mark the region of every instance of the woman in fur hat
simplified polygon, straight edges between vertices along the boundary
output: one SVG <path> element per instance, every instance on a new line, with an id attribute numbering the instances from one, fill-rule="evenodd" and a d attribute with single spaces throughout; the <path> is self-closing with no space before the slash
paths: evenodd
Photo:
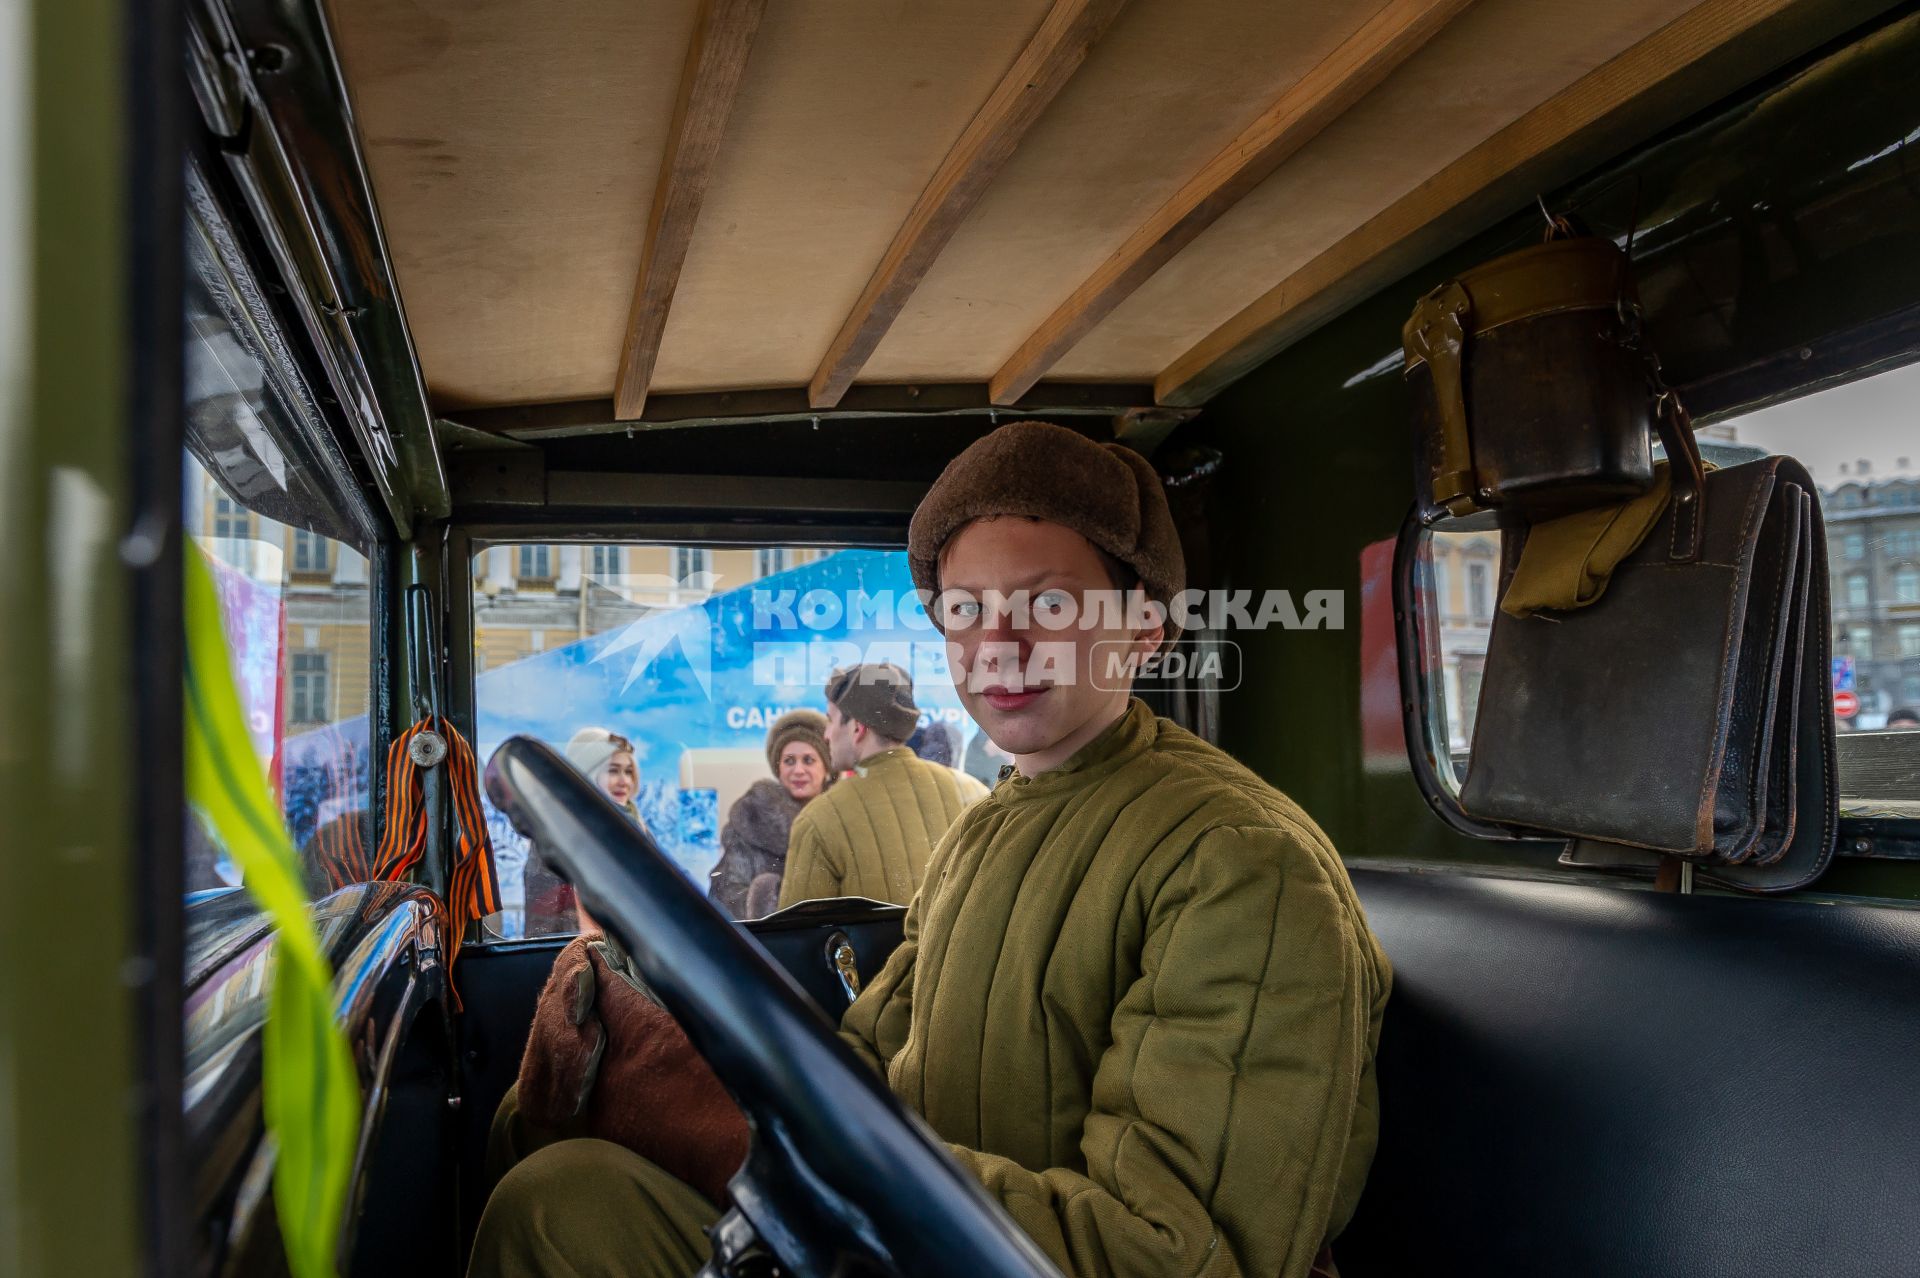
<path id="1" fill-rule="evenodd" d="M 830 782 L 827 766 L 826 717 L 817 711 L 801 708 L 782 714 L 768 730 L 766 752 L 773 779 L 758 780 L 733 804 L 721 835 L 723 854 L 710 879 L 709 897 L 723 912 L 736 919 L 760 917 L 776 909 L 792 824 L 803 805 L 823 792 Z"/>

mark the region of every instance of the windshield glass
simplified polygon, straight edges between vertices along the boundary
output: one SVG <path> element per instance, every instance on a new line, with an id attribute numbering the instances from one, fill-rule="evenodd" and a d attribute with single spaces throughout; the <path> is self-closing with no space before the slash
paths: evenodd
<path id="1" fill-rule="evenodd" d="M 990 784 L 1007 761 L 962 709 L 947 672 L 945 647 L 916 598 L 904 551 L 777 546 L 570 545 L 519 543 L 488 546 L 474 560 L 476 749 L 484 760 L 510 735 L 528 734 L 564 753 L 652 835 L 666 854 L 703 890 L 721 854 L 722 834 L 737 802 L 756 781 L 775 779 L 767 731 L 784 712 L 800 707 L 825 711 L 824 683 L 835 667 L 865 661 L 891 661 L 912 673 L 920 729 L 908 743 L 921 757 L 965 771 Z M 577 926 L 571 896 L 497 810 L 486 808 L 506 910 L 488 921 L 489 934 L 502 937 L 570 932 Z"/>

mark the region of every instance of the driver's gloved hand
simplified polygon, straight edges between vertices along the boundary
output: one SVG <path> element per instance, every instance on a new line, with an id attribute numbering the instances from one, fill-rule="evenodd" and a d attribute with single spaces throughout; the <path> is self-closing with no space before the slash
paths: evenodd
<path id="1" fill-rule="evenodd" d="M 518 1083 L 519 1106 L 526 1120 L 550 1129 L 577 1131 L 624 1146 L 681 1179 L 717 1204 L 725 1200 L 725 1187 L 746 1157 L 749 1133 L 743 1116 L 672 1017 L 650 996 L 617 946 L 598 934 L 579 937 L 560 953 L 536 1009 Z"/>
<path id="2" fill-rule="evenodd" d="M 586 1114 L 606 1045 L 606 1031 L 596 1011 L 596 972 L 582 941 L 576 941 L 560 953 L 537 1007 L 519 1077 L 518 1096 L 522 1117 L 536 1125 L 555 1131 L 575 1130 Z"/>

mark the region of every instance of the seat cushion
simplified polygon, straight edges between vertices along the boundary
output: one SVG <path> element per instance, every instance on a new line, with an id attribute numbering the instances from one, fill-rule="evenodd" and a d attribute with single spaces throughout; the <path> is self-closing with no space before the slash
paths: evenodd
<path id="1" fill-rule="evenodd" d="M 1808 1273 L 1914 1274 L 1920 1257 L 1920 911 L 1887 906 L 1751 900 L 1476 877 L 1359 870 L 1352 877 L 1396 972 L 1378 1060 L 1383 1117 L 1382 1141 L 1358 1215 L 1335 1248 L 1346 1278 L 1380 1275 L 1661 1275 L 1804 1278 Z"/>

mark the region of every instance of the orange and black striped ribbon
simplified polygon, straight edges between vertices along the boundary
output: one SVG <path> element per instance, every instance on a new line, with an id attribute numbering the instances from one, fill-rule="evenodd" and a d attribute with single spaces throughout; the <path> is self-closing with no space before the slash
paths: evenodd
<path id="1" fill-rule="evenodd" d="M 387 763 L 387 812 L 379 854 L 371 876 L 372 881 L 403 881 L 419 864 L 426 848 L 427 828 L 421 769 L 415 765 L 408 750 L 414 738 L 428 730 L 437 731 L 447 743 L 446 764 L 454 812 L 459 828 L 444 906 L 448 977 L 471 923 L 502 908 L 492 848 L 480 801 L 476 760 L 470 745 L 448 720 L 430 718 L 414 723 L 392 743 Z"/>

